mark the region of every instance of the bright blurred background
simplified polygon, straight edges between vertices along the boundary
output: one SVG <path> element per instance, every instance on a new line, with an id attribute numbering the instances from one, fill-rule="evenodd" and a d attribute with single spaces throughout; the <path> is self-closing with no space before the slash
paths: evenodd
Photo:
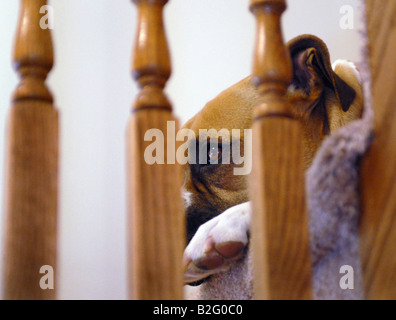
<path id="1" fill-rule="evenodd" d="M 55 97 L 56 105 L 61 115 L 61 162 L 59 232 L 59 259 L 56 285 L 60 299 L 123 299 L 127 297 L 126 268 L 125 129 L 131 104 L 138 90 L 130 75 L 131 54 L 136 25 L 136 11 L 130 0 L 53 0 L 49 3 L 54 7 L 54 25 L 53 36 L 56 58 L 56 64 L 47 81 Z M 248 75 L 251 69 L 255 26 L 253 15 L 247 10 L 249 1 L 233 0 L 171 0 L 165 8 L 166 27 L 172 55 L 173 73 L 167 87 L 167 92 L 174 106 L 175 114 L 184 122 L 202 108 L 204 104 L 224 89 Z M 362 27 L 358 0 L 289 0 L 289 8 L 283 19 L 285 41 L 304 33 L 314 34 L 322 38 L 329 46 L 332 60 L 342 58 L 356 61 L 360 60 L 361 42 L 359 33 Z M 18 13 L 18 1 L 0 0 L 0 193 L 3 194 L 4 171 L 4 151 L 6 116 L 10 106 L 10 96 L 17 83 L 17 77 L 11 66 L 11 56 L 14 34 Z M 346 5 L 352 6 L 354 15 L 354 29 L 344 29 L 339 26 L 344 15 L 339 10 Z"/>

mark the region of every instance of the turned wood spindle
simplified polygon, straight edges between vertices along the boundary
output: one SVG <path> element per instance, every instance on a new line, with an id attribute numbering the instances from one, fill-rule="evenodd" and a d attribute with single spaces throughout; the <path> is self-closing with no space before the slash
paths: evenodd
<path id="1" fill-rule="evenodd" d="M 138 27 L 134 53 L 132 74 L 140 87 L 140 91 L 133 106 L 128 125 L 128 210 L 129 224 L 128 228 L 129 250 L 129 291 L 132 299 L 183 299 L 182 264 L 182 257 L 185 244 L 185 224 L 181 196 L 181 174 L 180 169 L 174 158 L 176 151 L 167 147 L 171 147 L 175 142 L 174 135 L 170 134 L 168 139 L 167 130 L 168 122 L 178 128 L 178 123 L 172 122 L 176 120 L 172 113 L 172 107 L 163 90 L 171 72 L 169 52 L 163 24 L 163 9 L 168 0 L 133 0 L 138 10 Z M 146 148 L 153 141 L 144 141 L 145 133 L 152 128 L 160 130 L 164 136 L 164 164 L 148 164 L 144 156 Z"/>
<path id="2" fill-rule="evenodd" d="M 396 110 L 394 102 L 394 89 L 396 85 L 396 64 L 393 57 L 396 43 L 396 22 L 394 18 L 396 14 L 396 3 L 392 1 L 379 2 L 374 0 L 366 0 L 367 38 L 370 45 L 370 56 L 367 65 L 370 65 L 372 98 L 372 103 L 374 114 L 375 136 L 369 151 L 362 161 L 361 178 L 361 200 L 360 235 L 365 296 L 366 300 L 396 300 L 396 181 L 396 128 L 394 124 L 396 120 Z"/>
<path id="3" fill-rule="evenodd" d="M 252 239 L 254 256 L 255 286 L 255 299 L 311 299 L 311 265 L 309 247 L 308 219 L 306 211 L 304 195 L 304 173 L 302 129 L 299 122 L 293 118 L 292 110 L 285 97 L 287 88 L 292 78 L 292 68 L 289 53 L 284 44 L 281 28 L 281 17 L 286 7 L 286 0 L 250 0 L 250 8 L 257 20 L 257 30 L 253 69 L 253 79 L 262 97 L 260 104 L 254 109 L 253 142 L 253 171 L 251 182 L 253 208 Z"/>
<path id="4" fill-rule="evenodd" d="M 44 290 L 40 287 L 40 279 L 45 275 L 40 273 L 40 268 L 45 265 L 49 265 L 56 271 L 57 217 L 58 175 L 58 114 L 53 105 L 53 98 L 45 83 L 46 78 L 53 65 L 53 50 L 50 30 L 40 28 L 40 8 L 48 3 L 44 0 L 20 0 L 21 6 L 18 27 L 17 27 L 13 65 L 20 78 L 20 82 L 13 95 L 11 108 L 8 121 L 5 198 L 5 211 L 4 272 L 3 276 L 4 282 L 3 295 L 4 299 L 52 299 L 56 297 L 55 290 L 48 289 Z"/>

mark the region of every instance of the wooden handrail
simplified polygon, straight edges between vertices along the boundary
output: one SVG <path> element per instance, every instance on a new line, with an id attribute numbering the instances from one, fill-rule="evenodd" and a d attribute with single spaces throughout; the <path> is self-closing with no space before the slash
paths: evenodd
<path id="1" fill-rule="evenodd" d="M 5 224 L 4 295 L 4 299 L 52 299 L 56 297 L 55 290 L 40 288 L 40 280 L 45 275 L 40 273 L 41 266 L 47 265 L 56 268 L 58 173 L 58 115 L 53 105 L 53 98 L 45 83 L 46 78 L 53 65 L 53 52 L 50 29 L 41 29 L 40 24 L 40 8 L 48 2 L 44 0 L 21 0 L 20 16 L 16 36 L 14 59 L 14 67 L 21 79 L 13 95 L 8 126 L 7 156 L 6 160 L 5 213 L 6 217 Z"/>
<path id="2" fill-rule="evenodd" d="M 163 23 L 163 9 L 168 0 L 133 0 L 138 10 L 138 28 L 135 46 L 132 73 L 140 88 L 138 96 L 133 106 L 128 125 L 128 211 L 129 223 L 128 227 L 129 237 L 129 290 L 131 299 L 183 299 L 182 262 L 182 257 L 185 244 L 185 223 L 180 194 L 182 185 L 180 167 L 174 160 L 176 150 L 168 149 L 176 141 L 167 139 L 167 123 L 174 123 L 177 131 L 178 125 L 175 118 L 172 114 L 172 107 L 163 90 L 171 72 L 169 53 Z M 153 142 L 145 140 L 145 133 L 154 127 L 164 134 L 164 164 L 155 163 L 151 165 L 147 163 L 144 157 L 147 146 Z"/>
<path id="3" fill-rule="evenodd" d="M 285 97 L 287 88 L 292 78 L 292 68 L 289 54 L 283 42 L 280 20 L 286 6 L 286 0 L 250 0 L 250 8 L 257 21 L 257 31 L 253 70 L 253 79 L 262 97 L 261 103 L 254 109 L 253 140 L 253 170 L 251 182 L 253 208 L 252 241 L 254 255 L 255 299 L 312 299 L 311 278 L 311 263 L 309 245 L 308 219 L 304 196 L 304 171 L 302 129 L 299 122 L 293 118 L 293 114 Z"/>

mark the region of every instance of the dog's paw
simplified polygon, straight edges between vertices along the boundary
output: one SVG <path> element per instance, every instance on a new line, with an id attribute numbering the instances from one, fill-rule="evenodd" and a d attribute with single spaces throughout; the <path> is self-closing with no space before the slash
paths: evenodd
<path id="1" fill-rule="evenodd" d="M 234 262 L 242 258 L 249 241 L 249 236 L 251 209 L 250 202 L 246 202 L 232 207 L 222 213 L 199 227 L 196 233 L 185 250 L 184 254 L 183 263 L 185 272 L 184 275 L 184 280 L 186 284 L 190 284 L 206 278 L 214 274 L 228 270 Z"/>

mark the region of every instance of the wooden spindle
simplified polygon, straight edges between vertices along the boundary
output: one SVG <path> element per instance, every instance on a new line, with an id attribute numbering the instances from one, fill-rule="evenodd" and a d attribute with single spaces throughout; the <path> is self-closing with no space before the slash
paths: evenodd
<path id="1" fill-rule="evenodd" d="M 304 173 L 302 129 L 299 122 L 293 118 L 291 107 L 285 99 L 286 91 L 292 77 L 292 68 L 289 54 L 284 44 L 281 29 L 281 16 L 286 8 L 286 0 L 251 0 L 250 8 L 257 21 L 257 32 L 253 71 L 253 79 L 262 97 L 262 102 L 254 109 L 253 142 L 253 172 L 251 180 L 253 211 L 252 235 L 254 258 L 255 282 L 255 299 L 311 299 L 311 266 L 307 217 L 304 195 Z"/>
<path id="2" fill-rule="evenodd" d="M 172 107 L 163 91 L 171 72 L 169 52 L 163 24 L 163 9 L 168 0 L 133 0 L 138 10 L 138 26 L 133 63 L 133 75 L 141 90 L 134 104 L 128 126 L 128 155 L 129 247 L 129 256 L 130 294 L 133 299 L 183 299 L 182 264 L 182 256 L 185 245 L 185 224 L 181 198 L 181 176 L 180 168 L 174 160 L 175 150 L 171 149 L 174 139 L 171 132 L 168 140 L 167 135 L 167 125 L 174 123 L 177 131 L 178 125 L 175 118 L 172 114 Z M 144 141 L 145 133 L 154 127 L 164 134 L 164 147 L 163 152 L 165 164 L 148 164 L 144 156 L 146 148 L 153 141 Z M 158 155 L 162 150 L 156 150 Z"/>
<path id="3" fill-rule="evenodd" d="M 366 0 L 367 37 L 370 45 L 370 58 L 368 63 L 371 73 L 371 85 L 372 95 L 372 103 L 374 112 L 375 138 L 367 155 L 362 163 L 361 194 L 362 203 L 360 233 L 365 296 L 369 300 L 396 300 L 396 295 L 396 148 L 396 128 L 394 124 L 396 120 L 396 110 L 394 100 L 394 89 L 396 85 L 396 64 L 394 58 L 394 49 L 396 45 L 396 22 L 394 18 L 396 14 L 396 3 L 392 1 L 379 2 L 374 0 Z M 370 103 L 370 99 L 367 99 L 366 103 Z"/>
<path id="4" fill-rule="evenodd" d="M 58 163 L 58 115 L 53 105 L 53 98 L 45 83 L 46 78 L 53 65 L 53 51 L 50 30 L 40 28 L 40 8 L 47 4 L 47 0 L 20 0 L 21 7 L 14 52 L 14 67 L 20 78 L 19 84 L 13 95 L 8 128 L 6 180 L 5 191 L 6 214 L 5 227 L 4 294 L 4 299 L 52 299 L 56 297 L 55 290 L 40 288 L 40 279 L 46 274 L 40 274 L 40 268 L 46 264 L 56 270 L 56 250 Z"/>

